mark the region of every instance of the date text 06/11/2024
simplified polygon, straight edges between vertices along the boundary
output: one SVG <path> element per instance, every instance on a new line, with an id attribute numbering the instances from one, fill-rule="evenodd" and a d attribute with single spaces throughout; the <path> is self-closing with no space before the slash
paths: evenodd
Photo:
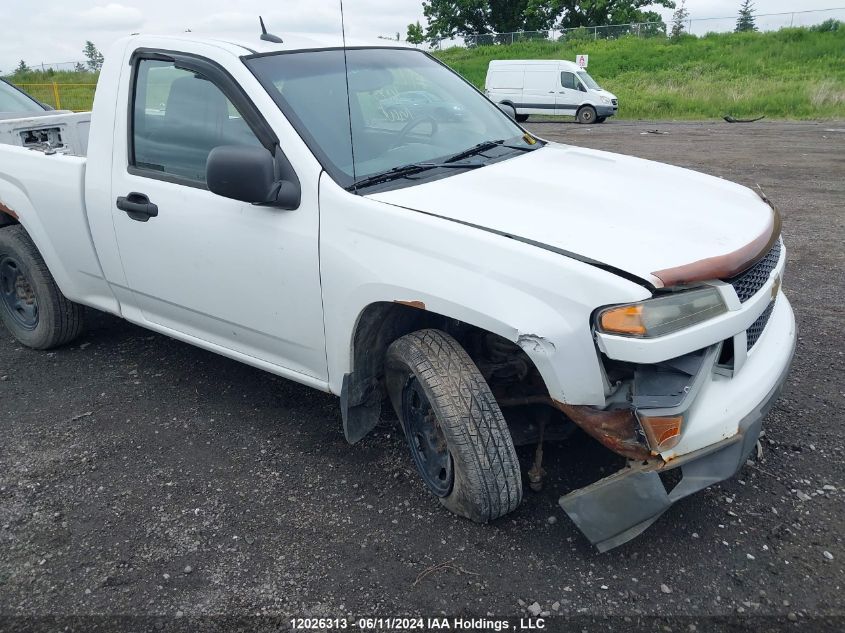
<path id="1" fill-rule="evenodd" d="M 355 619 L 323 617 L 319 618 L 292 618 L 290 622 L 292 630 L 316 630 L 320 631 L 339 630 L 355 628 L 365 631 L 422 631 L 445 630 L 482 631 L 501 631 L 510 630 L 519 631 L 544 630 L 546 624 L 544 618 L 520 618 L 512 621 L 506 618 L 498 619 L 491 618 L 403 617 L 363 617 Z"/>

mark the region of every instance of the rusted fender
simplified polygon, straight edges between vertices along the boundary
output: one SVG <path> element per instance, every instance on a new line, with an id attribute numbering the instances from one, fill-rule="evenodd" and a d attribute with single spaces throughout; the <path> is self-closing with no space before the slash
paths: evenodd
<path id="1" fill-rule="evenodd" d="M 633 411 L 629 409 L 603 411 L 590 406 L 565 404 L 554 400 L 554 405 L 587 433 L 611 450 L 627 458 L 637 460 L 647 460 L 653 457 L 649 449 L 640 442 L 638 431 L 639 423 Z"/>
<path id="2" fill-rule="evenodd" d="M 4 213 L 8 215 L 17 221 L 19 219 L 17 214 L 13 210 L 8 207 L 2 202 L 0 202 L 0 212 Z"/>
<path id="3" fill-rule="evenodd" d="M 423 301 L 415 300 L 396 300 L 393 302 L 400 304 L 419 309 L 426 310 L 426 305 Z"/>

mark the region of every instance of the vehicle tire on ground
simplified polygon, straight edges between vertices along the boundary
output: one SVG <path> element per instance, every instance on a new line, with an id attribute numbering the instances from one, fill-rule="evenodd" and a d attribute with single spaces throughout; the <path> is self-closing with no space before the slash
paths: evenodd
<path id="1" fill-rule="evenodd" d="M 577 121 L 582 124 L 590 124 L 595 123 L 597 118 L 597 114 L 595 108 L 589 105 L 585 105 L 580 108 L 577 113 L 576 116 Z"/>
<path id="2" fill-rule="evenodd" d="M 530 115 L 526 114 L 516 114 L 516 121 L 519 122 L 524 122 L 528 121 Z"/>
<path id="3" fill-rule="evenodd" d="M 520 467 L 512 439 L 503 415 L 488 385 L 472 359 L 454 338 L 440 330 L 426 329 L 406 335 L 392 343 L 386 354 L 386 366 L 388 391 L 406 436 L 414 462 L 426 486 L 440 501 L 442 505 L 454 513 L 480 523 L 489 522 L 514 510 L 522 500 L 522 488 Z"/>
<path id="4" fill-rule="evenodd" d="M 0 319 L 16 340 L 28 347 L 43 350 L 59 346 L 76 338 L 83 330 L 84 307 L 74 303 L 63 296 L 36 247 L 22 226 L 13 225 L 0 229 Z"/>
<path id="5" fill-rule="evenodd" d="M 600 123 L 604 123 L 607 119 L 607 117 L 603 116 L 597 116 L 596 118 L 596 122 L 600 124 Z"/>

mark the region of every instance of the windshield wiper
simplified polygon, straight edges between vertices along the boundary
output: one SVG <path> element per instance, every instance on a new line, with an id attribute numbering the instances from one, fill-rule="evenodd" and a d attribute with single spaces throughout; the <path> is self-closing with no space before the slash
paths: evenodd
<path id="1" fill-rule="evenodd" d="M 387 171 L 375 174 L 362 179 L 353 183 L 350 188 L 355 189 L 372 186 L 412 175 L 435 168 L 446 168 L 471 169 L 483 167 L 484 163 L 451 163 L 447 164 L 436 162 L 419 162 L 393 168 Z"/>
<path id="2" fill-rule="evenodd" d="M 539 144 L 531 145 L 515 145 L 507 143 L 503 138 L 499 140 L 485 141 L 467 149 L 446 158 L 442 163 L 450 163 L 458 161 L 468 157 L 477 155 L 496 147 L 502 147 L 522 151 L 532 151 L 540 146 Z"/>
<path id="3" fill-rule="evenodd" d="M 377 185 L 413 175 L 430 169 L 441 168 L 473 169 L 483 167 L 486 163 L 476 162 L 458 162 L 497 147 L 503 147 L 519 151 L 532 151 L 541 147 L 542 143 L 536 142 L 532 145 L 513 145 L 502 139 L 482 142 L 472 147 L 450 156 L 439 162 L 417 162 L 393 168 L 364 178 L 353 183 L 349 186 L 350 190 Z"/>

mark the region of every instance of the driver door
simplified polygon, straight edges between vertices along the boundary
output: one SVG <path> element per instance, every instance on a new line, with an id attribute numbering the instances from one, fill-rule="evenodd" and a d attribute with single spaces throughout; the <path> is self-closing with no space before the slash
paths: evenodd
<path id="1" fill-rule="evenodd" d="M 556 102 L 557 106 L 557 114 L 562 115 L 575 115 L 584 97 L 585 92 L 581 83 L 575 73 L 563 70 L 560 74 L 560 85 L 558 89 Z"/>
<path id="2" fill-rule="evenodd" d="M 327 379 L 318 254 L 318 210 L 315 196 L 303 194 L 301 207 L 291 211 L 241 202 L 212 194 L 205 185 L 205 162 L 212 148 L 222 145 L 261 145 L 254 130 L 256 110 L 247 117 L 232 103 L 244 103 L 245 96 L 236 97 L 235 88 L 217 77 L 185 69 L 185 62 L 161 61 L 161 55 L 135 60 L 130 100 L 129 157 L 115 150 L 111 200 L 128 197 L 156 211 L 148 216 L 112 207 L 112 221 L 136 319 L 201 346 L 228 349 L 247 362 L 266 363 L 320 380 Z"/>

